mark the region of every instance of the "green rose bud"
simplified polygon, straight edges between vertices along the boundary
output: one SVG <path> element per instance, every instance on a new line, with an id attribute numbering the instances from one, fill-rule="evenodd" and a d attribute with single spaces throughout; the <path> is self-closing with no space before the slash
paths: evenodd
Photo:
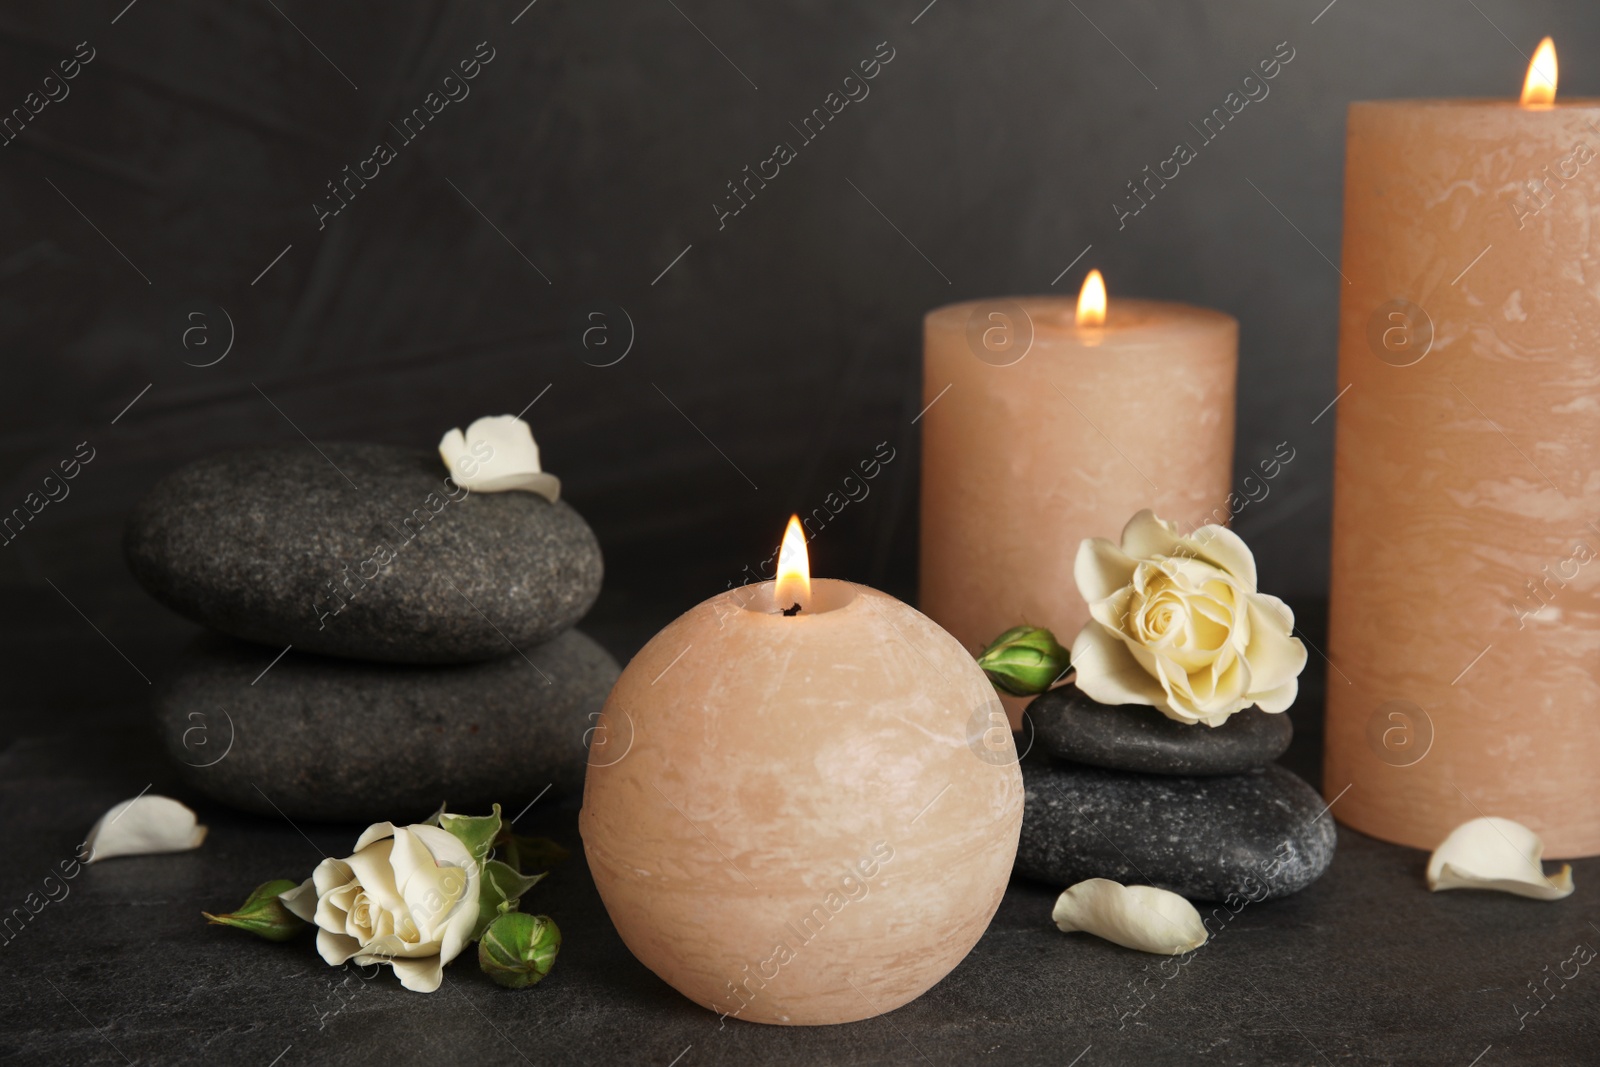
<path id="1" fill-rule="evenodd" d="M 297 887 L 301 883 L 288 879 L 277 879 L 263 884 L 253 891 L 242 906 L 235 912 L 218 915 L 202 912 L 210 924 L 231 926 L 249 931 L 271 941 L 280 942 L 289 939 L 308 924 L 287 910 L 279 899 L 281 894 Z"/>
<path id="2" fill-rule="evenodd" d="M 481 969 L 501 986 L 514 989 L 527 987 L 537 983 L 549 973 L 560 947 L 561 935 L 556 923 L 547 916 L 532 916 L 518 912 L 508 912 L 495 919 L 485 932 L 479 943 L 479 961 Z"/>
<path id="3" fill-rule="evenodd" d="M 1004 632 L 978 656 L 978 664 L 997 688 L 1013 696 L 1028 696 L 1043 693 L 1063 677 L 1070 667 L 1068 651 L 1062 647 L 1047 628 L 1020 626 Z"/>

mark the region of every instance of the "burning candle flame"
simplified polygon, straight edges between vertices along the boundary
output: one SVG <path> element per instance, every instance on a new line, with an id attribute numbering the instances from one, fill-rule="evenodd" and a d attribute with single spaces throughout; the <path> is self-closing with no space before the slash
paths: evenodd
<path id="1" fill-rule="evenodd" d="M 1558 73 L 1557 58 L 1552 38 L 1547 36 L 1539 44 L 1529 64 L 1521 97 L 1521 104 L 1526 107 L 1539 108 L 1552 106 L 1556 96 Z"/>
<path id="2" fill-rule="evenodd" d="M 1086 326 L 1103 326 L 1106 318 L 1107 296 L 1103 278 L 1098 268 L 1090 271 L 1081 288 L 1076 311 L 1076 324 L 1081 327 Z"/>
<path id="3" fill-rule="evenodd" d="M 809 561 L 804 530 L 797 515 L 791 515 L 780 548 L 774 592 L 774 598 L 779 607 L 786 610 L 797 604 L 802 611 L 810 608 L 811 592 Z"/>

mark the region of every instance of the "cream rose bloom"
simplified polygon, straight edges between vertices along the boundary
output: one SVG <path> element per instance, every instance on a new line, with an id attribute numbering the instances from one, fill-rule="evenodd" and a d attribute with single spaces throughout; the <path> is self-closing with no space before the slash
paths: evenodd
<path id="1" fill-rule="evenodd" d="M 444 829 L 421 824 L 398 828 L 385 821 L 373 825 L 357 840 L 355 853 L 344 859 L 324 859 L 307 881 L 279 898 L 298 917 L 316 924 L 318 952 L 328 964 L 337 966 L 352 958 L 360 965 L 389 963 L 406 989 L 431 993 L 441 985 L 443 967 L 466 947 L 478 918 L 481 866 L 460 840 Z"/>
<path id="2" fill-rule="evenodd" d="M 1283 712 L 1294 701 L 1307 656 L 1304 645 L 1292 636 L 1293 614 L 1279 598 L 1258 592 L 1254 558 L 1242 539 L 1222 526 L 1208 525 L 1182 537 L 1174 526 L 1145 509 L 1133 517 L 1124 529 L 1120 546 L 1100 537 L 1081 542 L 1073 575 L 1093 617 L 1074 640 L 1070 656 L 1080 691 L 1104 704 L 1148 703 L 1177 721 L 1218 726 L 1234 713 L 1256 704 L 1268 712 Z"/>

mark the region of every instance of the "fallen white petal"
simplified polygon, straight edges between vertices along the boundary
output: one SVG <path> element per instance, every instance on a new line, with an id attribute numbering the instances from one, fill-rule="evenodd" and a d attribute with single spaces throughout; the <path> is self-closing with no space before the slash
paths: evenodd
<path id="1" fill-rule="evenodd" d="M 1063 932 L 1083 931 L 1132 949 L 1158 954 L 1177 955 L 1196 949 L 1206 942 L 1208 935 L 1198 912 L 1186 899 L 1172 892 L 1149 886 L 1125 886 L 1109 879 L 1095 878 L 1075 884 L 1060 895 L 1051 916 Z"/>
<path id="2" fill-rule="evenodd" d="M 473 422 L 464 433 L 459 428 L 448 431 L 440 441 L 439 452 L 455 483 L 473 492 L 492 493 L 519 490 L 531 491 L 555 503 L 560 495 L 560 479 L 542 471 L 538 447 L 526 422 L 515 415 L 485 416 Z"/>
<path id="3" fill-rule="evenodd" d="M 1427 879 L 1430 890 L 1469 889 L 1497 890 L 1535 899 L 1556 900 L 1570 895 L 1574 889 L 1570 865 L 1564 865 L 1554 877 L 1546 877 L 1542 867 L 1543 842 L 1532 830 L 1512 820 L 1496 817 L 1484 817 L 1471 820 L 1456 828 L 1432 853 L 1427 868 Z"/>
<path id="4" fill-rule="evenodd" d="M 95 823 L 84 842 L 88 863 L 117 856 L 152 854 L 185 851 L 200 847 L 208 828 L 197 824 L 196 813 L 178 801 L 161 795 L 146 794 L 114 806 Z"/>

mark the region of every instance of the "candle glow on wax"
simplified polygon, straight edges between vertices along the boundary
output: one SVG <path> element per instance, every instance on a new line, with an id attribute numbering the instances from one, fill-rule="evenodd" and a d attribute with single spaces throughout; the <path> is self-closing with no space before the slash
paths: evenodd
<path id="1" fill-rule="evenodd" d="M 1555 104 L 1558 76 L 1558 67 L 1556 54 L 1552 38 L 1547 36 L 1543 39 L 1533 55 L 1528 67 L 1520 101 L 1522 106 L 1532 108 L 1547 108 Z"/>
<path id="2" fill-rule="evenodd" d="M 809 610 L 811 605 L 811 588 L 808 554 L 804 531 L 797 515 L 791 515 L 781 544 L 775 582 L 774 599 L 785 610 L 796 604 L 801 611 Z"/>

